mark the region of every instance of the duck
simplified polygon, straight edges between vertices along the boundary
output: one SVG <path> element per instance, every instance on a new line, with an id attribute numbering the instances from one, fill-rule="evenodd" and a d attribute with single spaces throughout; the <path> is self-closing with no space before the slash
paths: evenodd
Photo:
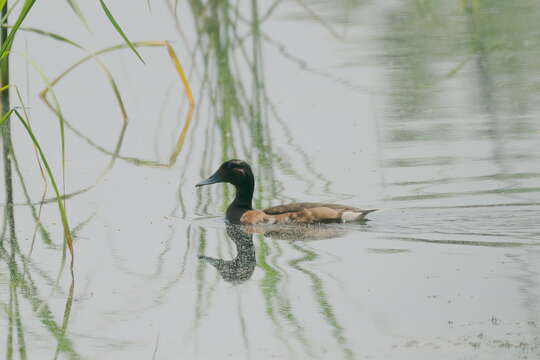
<path id="1" fill-rule="evenodd" d="M 196 184 L 197 187 L 220 183 L 228 183 L 233 185 L 236 190 L 235 198 L 226 210 L 226 218 L 229 223 L 242 225 L 301 224 L 309 224 L 359 222 L 365 220 L 366 215 L 377 209 L 360 209 L 352 206 L 329 203 L 298 202 L 275 206 L 261 210 L 254 209 L 252 205 L 255 181 L 251 166 L 244 160 L 232 159 L 222 163 L 215 173 L 208 178 Z"/>

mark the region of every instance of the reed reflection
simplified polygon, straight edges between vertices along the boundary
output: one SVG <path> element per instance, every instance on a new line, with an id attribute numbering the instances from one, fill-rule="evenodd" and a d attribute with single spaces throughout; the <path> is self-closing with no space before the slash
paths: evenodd
<path id="1" fill-rule="evenodd" d="M 56 342 L 53 359 L 57 359 L 61 355 L 69 359 L 80 358 L 68 333 L 68 328 L 73 302 L 75 281 L 72 275 L 67 293 L 48 273 L 32 262 L 21 250 L 12 212 L 4 211 L 4 225 L 0 238 L 0 269 L 5 270 L 5 286 L 0 287 L 0 306 L 5 309 L 5 316 L 0 317 L 0 321 L 7 330 L 5 334 L 6 354 L 7 359 L 21 358 L 26 359 L 31 348 L 27 347 L 28 335 L 28 329 L 37 320 L 42 326 L 43 330 L 38 334 L 41 338 Z M 61 322 L 57 320 L 60 315 L 54 311 L 55 307 L 50 303 L 39 287 L 45 284 L 49 284 L 57 296 L 65 297 L 65 303 Z M 7 298 L 3 295 L 7 293 Z"/>

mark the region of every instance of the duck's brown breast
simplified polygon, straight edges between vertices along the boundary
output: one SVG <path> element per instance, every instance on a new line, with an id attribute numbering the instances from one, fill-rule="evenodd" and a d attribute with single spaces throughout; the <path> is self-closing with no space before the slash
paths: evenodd
<path id="1" fill-rule="evenodd" d="M 272 224 L 276 222 L 273 218 L 273 217 L 266 214 L 262 211 L 258 210 L 248 210 L 241 215 L 240 219 L 240 223 L 245 225 L 266 224 Z"/>

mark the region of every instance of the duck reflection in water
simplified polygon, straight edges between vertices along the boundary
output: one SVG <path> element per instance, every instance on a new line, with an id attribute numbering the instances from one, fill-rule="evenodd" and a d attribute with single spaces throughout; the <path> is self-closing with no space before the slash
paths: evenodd
<path id="1" fill-rule="evenodd" d="M 256 266 L 256 256 L 253 238 L 253 234 L 260 234 L 267 238 L 280 239 L 284 239 L 292 241 L 297 240 L 318 240 L 335 238 L 342 236 L 348 231 L 344 228 L 321 225 L 299 226 L 292 226 L 288 227 L 280 226 L 248 226 L 228 224 L 226 230 L 228 235 L 233 241 L 236 247 L 237 253 L 236 257 L 231 260 L 220 259 L 204 256 L 199 256 L 199 259 L 203 260 L 215 267 L 225 281 L 236 283 L 240 283 L 250 279 Z"/>
<path id="2" fill-rule="evenodd" d="M 253 274 L 256 264 L 256 257 L 252 234 L 245 231 L 244 227 L 237 225 L 227 225 L 227 235 L 234 241 L 237 251 L 237 256 L 232 260 L 217 259 L 212 257 L 200 256 L 199 258 L 213 265 L 218 271 L 223 279 L 228 282 L 239 283 L 248 280 Z"/>

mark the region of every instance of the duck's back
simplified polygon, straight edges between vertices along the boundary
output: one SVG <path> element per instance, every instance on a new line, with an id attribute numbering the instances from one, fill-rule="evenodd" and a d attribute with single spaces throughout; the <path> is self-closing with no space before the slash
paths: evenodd
<path id="1" fill-rule="evenodd" d="M 336 204 L 328 203 L 320 203 L 302 202 L 300 203 L 292 203 L 280 205 L 264 209 L 264 212 L 269 215 L 274 215 L 293 212 L 297 212 L 302 211 L 306 209 L 321 208 L 327 208 L 335 210 L 344 211 L 353 211 L 357 212 L 366 211 L 361 209 L 345 205 Z"/>
<path id="2" fill-rule="evenodd" d="M 367 214 L 376 210 L 365 210 L 345 205 L 326 203 L 306 203 L 293 203 L 276 206 L 262 210 L 265 214 L 275 218 L 276 222 L 285 223 L 291 222 L 302 223 L 331 222 L 341 222 L 360 221 L 364 219 Z"/>

